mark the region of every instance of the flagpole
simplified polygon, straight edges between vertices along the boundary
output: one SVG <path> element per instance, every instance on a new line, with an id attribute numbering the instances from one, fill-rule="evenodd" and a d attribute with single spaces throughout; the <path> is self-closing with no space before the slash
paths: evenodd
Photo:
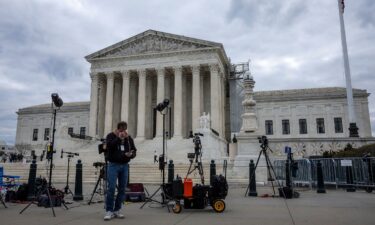
<path id="1" fill-rule="evenodd" d="M 344 10 L 344 1 L 342 0 L 336 0 L 338 1 L 338 5 L 340 22 L 341 38 L 343 54 L 344 65 L 346 82 L 347 104 L 348 104 L 349 124 L 349 133 L 350 131 L 349 137 L 359 137 L 358 133 L 358 129 L 356 123 L 356 118 L 354 108 L 353 100 L 353 96 L 350 71 L 348 53 L 347 49 L 346 36 L 345 29 L 343 16 Z"/>

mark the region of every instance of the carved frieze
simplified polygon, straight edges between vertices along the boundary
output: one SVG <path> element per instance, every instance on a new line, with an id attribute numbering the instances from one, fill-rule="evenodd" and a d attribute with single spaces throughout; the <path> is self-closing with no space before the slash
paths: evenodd
<path id="1" fill-rule="evenodd" d="M 154 35 L 149 35 L 125 44 L 108 52 L 104 53 L 96 58 L 109 57 L 124 56 L 137 55 L 149 53 L 165 52 L 187 50 L 192 50 L 200 48 L 213 47 L 207 45 L 181 40 Z"/>

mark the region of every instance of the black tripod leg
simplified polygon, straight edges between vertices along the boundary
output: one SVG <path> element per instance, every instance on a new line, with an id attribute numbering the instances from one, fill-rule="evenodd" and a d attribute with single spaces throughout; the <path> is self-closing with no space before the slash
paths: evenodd
<path id="1" fill-rule="evenodd" d="M 170 212 L 169 205 L 168 206 L 169 200 L 165 201 L 165 199 L 168 199 L 168 197 L 165 192 L 164 189 L 165 188 L 161 186 L 162 193 L 163 199 L 162 200 L 162 204 L 165 204 L 167 206 L 168 212 Z"/>
<path id="2" fill-rule="evenodd" d="M 48 186 L 46 190 L 47 190 L 47 195 L 49 200 L 50 206 L 52 210 L 54 217 L 56 217 L 54 209 L 52 202 L 51 196 L 49 190 Z"/>
<path id="3" fill-rule="evenodd" d="M 265 153 L 264 152 L 265 156 L 267 168 L 268 175 L 270 179 L 273 192 L 273 196 L 277 195 L 276 194 L 275 189 L 273 182 L 273 179 L 275 179 L 276 181 L 276 175 L 273 169 L 273 167 L 268 156 L 266 152 Z M 271 168 L 272 170 L 272 171 L 275 177 L 273 178 L 271 173 Z"/>
<path id="4" fill-rule="evenodd" d="M 253 174 L 250 175 L 249 181 L 251 180 L 254 175 L 254 174 L 256 171 L 258 164 L 260 160 L 261 155 L 263 151 L 262 149 L 259 153 L 256 163 L 256 165 L 255 165 Z M 245 194 L 245 198 L 246 197 L 249 191 L 250 187 L 250 181 L 249 183 L 246 190 Z"/>
<path id="5" fill-rule="evenodd" d="M 152 201 L 155 202 L 160 203 L 162 203 L 158 201 L 153 199 L 153 198 L 158 192 L 161 188 L 161 185 L 151 196 L 147 198 L 147 199 L 142 205 L 140 208 L 141 209 L 148 203 Z"/>
<path id="6" fill-rule="evenodd" d="M 22 214 L 30 205 L 34 203 L 32 200 L 27 206 L 20 211 L 20 214 Z"/>
<path id="7" fill-rule="evenodd" d="M 92 202 L 93 197 L 96 192 L 98 186 L 101 180 L 100 176 L 96 183 L 95 187 L 93 191 L 89 202 L 88 203 L 89 206 Z"/>
<path id="8" fill-rule="evenodd" d="M 286 196 L 284 192 L 284 190 L 282 186 L 278 180 L 276 178 L 276 174 L 274 169 L 271 163 L 270 166 L 271 170 L 273 173 L 278 186 L 281 190 L 284 196 Z M 270 161 L 269 158 L 268 160 Z"/>
<path id="9" fill-rule="evenodd" d="M 70 210 L 69 209 L 66 204 L 64 200 L 62 200 L 62 203 L 66 210 Z"/>

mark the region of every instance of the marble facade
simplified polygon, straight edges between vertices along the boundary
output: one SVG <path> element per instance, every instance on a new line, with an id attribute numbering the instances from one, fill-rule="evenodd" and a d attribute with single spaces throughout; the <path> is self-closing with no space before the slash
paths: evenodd
<path id="1" fill-rule="evenodd" d="M 195 132 L 199 127 L 199 118 L 203 112 L 209 112 L 213 120 L 209 127 L 216 131 L 221 139 L 225 139 L 228 133 L 225 124 L 225 114 L 229 112 L 224 106 L 226 101 L 225 92 L 225 84 L 227 75 L 228 60 L 224 50 L 222 44 L 195 39 L 156 31 L 149 30 L 85 57 L 91 64 L 91 91 L 90 106 L 89 135 L 95 137 L 102 137 L 114 129 L 117 123 L 122 120 L 129 123 L 129 133 L 139 141 L 157 138 L 162 136 L 162 117 L 159 113 L 155 114 L 153 108 L 165 98 L 170 99 L 170 117 L 167 125 L 171 128 L 169 132 L 170 137 L 179 139 L 188 137 L 191 130 Z"/>
<path id="2" fill-rule="evenodd" d="M 203 157 L 207 161 L 213 159 L 226 159 L 230 155 L 234 159 L 249 155 L 248 142 L 253 146 L 252 154 L 257 156 L 259 145 L 255 137 L 266 134 L 265 121 L 273 121 L 273 133 L 267 135 L 270 140 L 270 145 L 275 151 L 275 156 L 283 157 L 282 150 L 285 145 L 296 148 L 300 157 L 319 154 L 324 150 L 341 147 L 348 143 L 358 146 L 373 142 L 368 105 L 368 94 L 366 90 L 353 89 L 355 110 L 358 116 L 359 138 L 350 140 L 347 129 L 348 121 L 345 94 L 345 88 L 323 88 L 250 92 L 256 105 L 241 118 L 242 114 L 229 113 L 229 102 L 238 95 L 229 96 L 232 90 L 228 90 L 228 70 L 230 63 L 222 44 L 153 30 L 149 30 L 91 54 L 85 57 L 90 64 L 91 90 L 89 102 L 65 103 L 58 113 L 57 122 L 56 149 L 86 154 L 86 161 L 96 160 L 98 140 L 114 129 L 119 121 L 127 121 L 129 134 L 135 139 L 137 147 L 141 150 L 137 157 L 137 162 L 153 163 L 154 151 L 161 152 L 162 120 L 160 113 L 154 112 L 154 107 L 165 98 L 170 100 L 170 111 L 166 116 L 166 126 L 168 133 L 168 156 L 175 161 L 187 162 L 186 153 L 194 151 L 192 140 L 188 139 L 190 131 L 203 133 L 202 142 L 204 150 Z M 51 126 L 51 103 L 19 109 L 17 126 L 16 145 L 35 150 L 39 156 L 49 141 L 43 138 L 44 131 Z M 227 144 L 231 138 L 231 134 L 238 132 L 242 129 L 255 131 L 251 140 L 242 135 L 236 137 L 244 143 L 243 147 L 237 145 L 234 155 L 228 148 Z M 79 133 L 80 128 L 85 128 L 85 134 L 97 139 L 91 140 L 71 139 L 67 134 L 69 128 L 73 128 L 74 133 Z M 321 134 L 316 132 L 316 118 L 324 118 L 326 131 Z M 334 122 L 335 117 L 341 117 L 343 126 L 343 132 L 335 133 Z M 307 133 L 299 133 L 299 119 L 307 119 Z M 282 120 L 289 120 L 289 134 L 282 133 Z M 243 118 L 247 118 L 248 124 L 240 124 L 237 130 L 229 128 Z M 33 132 L 38 129 L 37 140 L 33 140 Z M 243 157 L 242 163 L 247 165 L 249 157 Z M 249 82 L 245 85 L 255 86 Z"/>

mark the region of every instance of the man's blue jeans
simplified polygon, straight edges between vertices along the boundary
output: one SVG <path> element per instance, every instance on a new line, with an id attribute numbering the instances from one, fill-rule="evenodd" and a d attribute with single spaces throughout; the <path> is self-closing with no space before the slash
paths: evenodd
<path id="1" fill-rule="evenodd" d="M 121 208 L 122 204 L 125 199 L 125 190 L 128 178 L 128 172 L 129 168 L 127 162 L 126 164 L 122 164 L 109 162 L 108 164 L 107 171 L 107 184 L 108 186 L 106 200 L 106 211 L 112 211 L 110 212 L 119 211 Z M 118 192 L 116 198 L 115 200 L 114 198 L 116 187 L 116 182 L 118 179 Z"/>

